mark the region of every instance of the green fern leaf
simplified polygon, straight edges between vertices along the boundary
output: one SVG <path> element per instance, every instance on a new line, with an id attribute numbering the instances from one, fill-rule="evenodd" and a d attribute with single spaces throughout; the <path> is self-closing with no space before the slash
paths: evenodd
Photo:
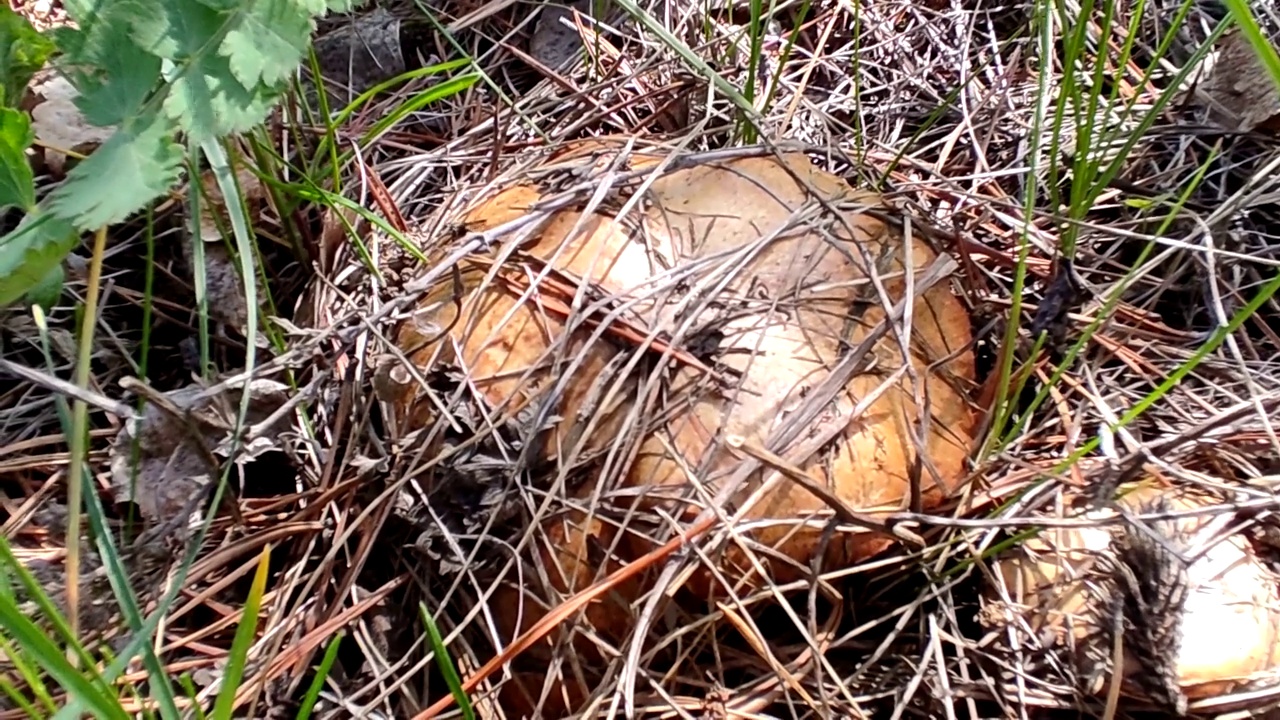
<path id="1" fill-rule="evenodd" d="M 157 114 L 134 122 L 116 132 L 111 138 L 72 170 L 63 182 L 48 198 L 48 209 L 56 217 L 70 221 L 79 229 L 88 230 L 123 221 L 147 203 L 164 194 L 180 177 L 183 156 L 182 146 L 173 141 L 175 127 L 168 119 Z"/>

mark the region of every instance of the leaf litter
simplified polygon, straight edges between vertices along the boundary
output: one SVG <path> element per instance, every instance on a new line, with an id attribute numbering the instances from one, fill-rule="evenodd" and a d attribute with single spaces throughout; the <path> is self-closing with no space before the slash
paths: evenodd
<path id="1" fill-rule="evenodd" d="M 213 393 L 201 385 L 194 384 L 158 395 L 146 403 L 140 416 L 124 424 L 112 446 L 110 462 L 112 491 L 115 502 L 136 504 L 143 519 L 153 523 L 167 523 L 176 519 L 185 527 L 193 513 L 192 498 L 205 498 L 223 465 L 233 458 L 237 465 L 251 462 L 262 454 L 280 448 L 279 435 L 284 429 L 281 425 L 266 424 L 289 399 L 288 386 L 268 380 L 255 380 L 246 388 L 250 398 L 245 423 L 251 434 L 247 442 L 233 433 L 237 419 L 238 393 L 229 390 Z M 239 445 L 233 456 L 233 445 Z"/>

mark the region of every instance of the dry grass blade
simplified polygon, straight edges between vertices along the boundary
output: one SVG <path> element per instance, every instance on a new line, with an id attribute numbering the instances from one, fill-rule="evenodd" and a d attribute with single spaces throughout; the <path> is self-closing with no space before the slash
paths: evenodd
<path id="1" fill-rule="evenodd" d="M 850 508 L 847 502 L 794 465 L 757 444 L 739 436 L 730 436 L 725 440 L 729 447 L 742 450 L 768 467 L 780 472 L 788 479 L 801 485 L 804 489 L 818 497 L 831 506 L 840 520 L 897 539 L 905 540 L 919 547 L 925 547 L 924 539 L 904 528 L 897 528 Z"/>

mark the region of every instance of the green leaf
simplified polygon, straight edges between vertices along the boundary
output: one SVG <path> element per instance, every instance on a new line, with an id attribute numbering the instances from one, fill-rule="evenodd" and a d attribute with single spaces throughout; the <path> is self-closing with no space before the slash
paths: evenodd
<path id="1" fill-rule="evenodd" d="M 88 29 L 99 19 L 104 15 L 105 11 L 114 5 L 119 4 L 119 0 L 63 0 L 62 4 L 70 19 L 81 28 Z"/>
<path id="2" fill-rule="evenodd" d="M 132 0 L 131 4 L 135 9 L 129 13 L 131 20 L 134 41 L 142 48 L 153 54 L 182 66 L 198 56 L 210 40 L 219 37 L 228 18 L 227 13 L 221 12 L 195 0 Z"/>
<path id="3" fill-rule="evenodd" d="M 105 127 L 118 125 L 142 112 L 143 105 L 160 81 L 161 59 L 135 44 L 133 39 L 132 18 L 138 8 L 133 2 L 116 0 L 87 8 L 88 18 L 79 28 L 62 27 L 55 30 L 55 38 L 63 55 L 59 65 L 80 94 L 75 103 L 90 123 Z"/>
<path id="4" fill-rule="evenodd" d="M 238 9 L 246 0 L 196 0 L 203 5 L 217 12 L 228 12 Z"/>
<path id="5" fill-rule="evenodd" d="M 55 48 L 53 42 L 36 31 L 25 18 L 18 14 L 7 4 L 0 7 L 0 85 L 0 105 L 16 106 L 33 74 L 42 68 Z"/>
<path id="6" fill-rule="evenodd" d="M 9 108 L 0 107 L 0 211 L 10 207 L 17 207 L 29 213 L 35 205 L 33 172 L 24 152 L 34 140 L 34 133 L 30 125 L 30 120 L 26 113 Z"/>
<path id="7" fill-rule="evenodd" d="M 47 316 L 60 297 L 65 279 L 65 273 L 60 262 L 52 268 L 40 281 L 25 294 L 29 304 L 40 306 Z"/>
<path id="8" fill-rule="evenodd" d="M 258 125 L 275 105 L 280 94 L 264 87 L 247 90 L 231 75 L 225 57 L 207 61 L 206 65 L 221 66 L 203 71 L 189 70 L 175 80 L 165 104 L 165 111 L 178 121 L 183 130 L 196 142 L 202 142 L 213 138 L 247 131 Z"/>
<path id="9" fill-rule="evenodd" d="M 329 9 L 326 0 L 289 0 L 306 11 L 309 15 L 318 16 L 324 15 Z"/>
<path id="10" fill-rule="evenodd" d="M 242 612 L 241 620 L 229 652 L 221 685 L 212 715 L 213 720 L 231 720 L 236 693 L 244 673 L 248 652 L 253 643 L 257 628 L 259 611 L 268 575 L 271 547 L 269 543 L 263 550 L 247 597 Z"/>
<path id="11" fill-rule="evenodd" d="M 79 93 L 75 103 L 90 124 L 105 127 L 116 126 L 139 114 L 160 80 L 161 60 L 137 47 L 125 37 L 123 39 L 85 50 L 84 58 L 90 58 L 95 68 L 91 73 L 69 69 L 66 74 Z"/>
<path id="12" fill-rule="evenodd" d="M 17 229 L 0 239 L 0 306 L 5 306 L 19 299 L 42 283 L 48 275 L 78 243 L 79 237 L 72 225 L 65 221 L 43 213 L 27 216 Z"/>
<path id="13" fill-rule="evenodd" d="M 177 69 L 172 78 L 164 108 L 197 143 L 215 137 L 246 131 L 257 125 L 275 104 L 279 92 L 261 83 L 247 87 L 233 74 L 230 59 L 215 50 L 243 19 L 242 14 L 217 11 L 195 0 L 136 0 L 139 9 L 133 23 L 135 41 L 149 52 L 173 62 Z"/>
<path id="14" fill-rule="evenodd" d="M 291 0 L 257 0 L 236 14 L 219 51 L 229 60 L 231 71 L 244 87 L 253 88 L 261 84 L 275 86 L 292 75 L 307 50 L 314 27 L 310 14 Z"/>
<path id="15" fill-rule="evenodd" d="M 70 221 L 79 229 L 90 230 L 122 221 L 149 202 L 165 193 L 180 177 L 183 156 L 181 146 L 173 140 L 174 124 L 158 114 L 119 130 L 111 138 L 68 173 L 65 181 L 48 197 L 49 211 L 56 216 Z"/>

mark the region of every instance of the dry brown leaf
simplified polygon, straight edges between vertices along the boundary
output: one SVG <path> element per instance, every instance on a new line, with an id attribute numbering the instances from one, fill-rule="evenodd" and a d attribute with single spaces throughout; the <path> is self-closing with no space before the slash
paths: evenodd
<path id="1" fill-rule="evenodd" d="M 1211 120 L 1230 131 L 1249 132 L 1259 128 L 1271 131 L 1280 130 L 1280 90 L 1248 40 L 1236 26 L 1220 39 L 1216 58 L 1209 76 L 1202 87 L 1202 94 L 1206 99 Z"/>
<path id="2" fill-rule="evenodd" d="M 33 130 L 37 145 L 43 148 L 44 163 L 53 174 L 60 176 L 65 173 L 68 158 L 67 151 L 83 155 L 90 153 L 115 133 L 115 127 L 101 127 L 89 123 L 74 101 L 79 94 L 67 79 L 57 72 L 47 70 L 39 73 L 30 85 L 31 97 L 29 102 Z"/>
<path id="3" fill-rule="evenodd" d="M 213 462 L 223 462 L 230 454 L 231 436 L 227 429 L 235 426 L 240 390 L 227 391 L 223 396 L 210 395 L 199 385 L 190 385 L 164 394 L 165 401 L 191 417 L 194 429 L 153 402 L 148 402 L 141 416 L 123 425 L 111 449 L 110 461 L 113 495 L 117 503 L 135 502 L 143 519 L 156 523 L 163 523 L 181 517 L 180 523 L 199 507 L 192 508 L 193 498 L 199 498 L 217 470 Z M 246 424 L 251 425 L 263 422 L 288 399 L 288 386 L 259 378 L 248 386 L 251 397 Z M 243 444 L 236 457 L 236 462 L 245 463 L 276 447 L 274 440 L 283 428 L 279 423 L 264 430 L 254 442 Z M 134 465 L 134 440 L 137 444 L 137 461 Z"/>

